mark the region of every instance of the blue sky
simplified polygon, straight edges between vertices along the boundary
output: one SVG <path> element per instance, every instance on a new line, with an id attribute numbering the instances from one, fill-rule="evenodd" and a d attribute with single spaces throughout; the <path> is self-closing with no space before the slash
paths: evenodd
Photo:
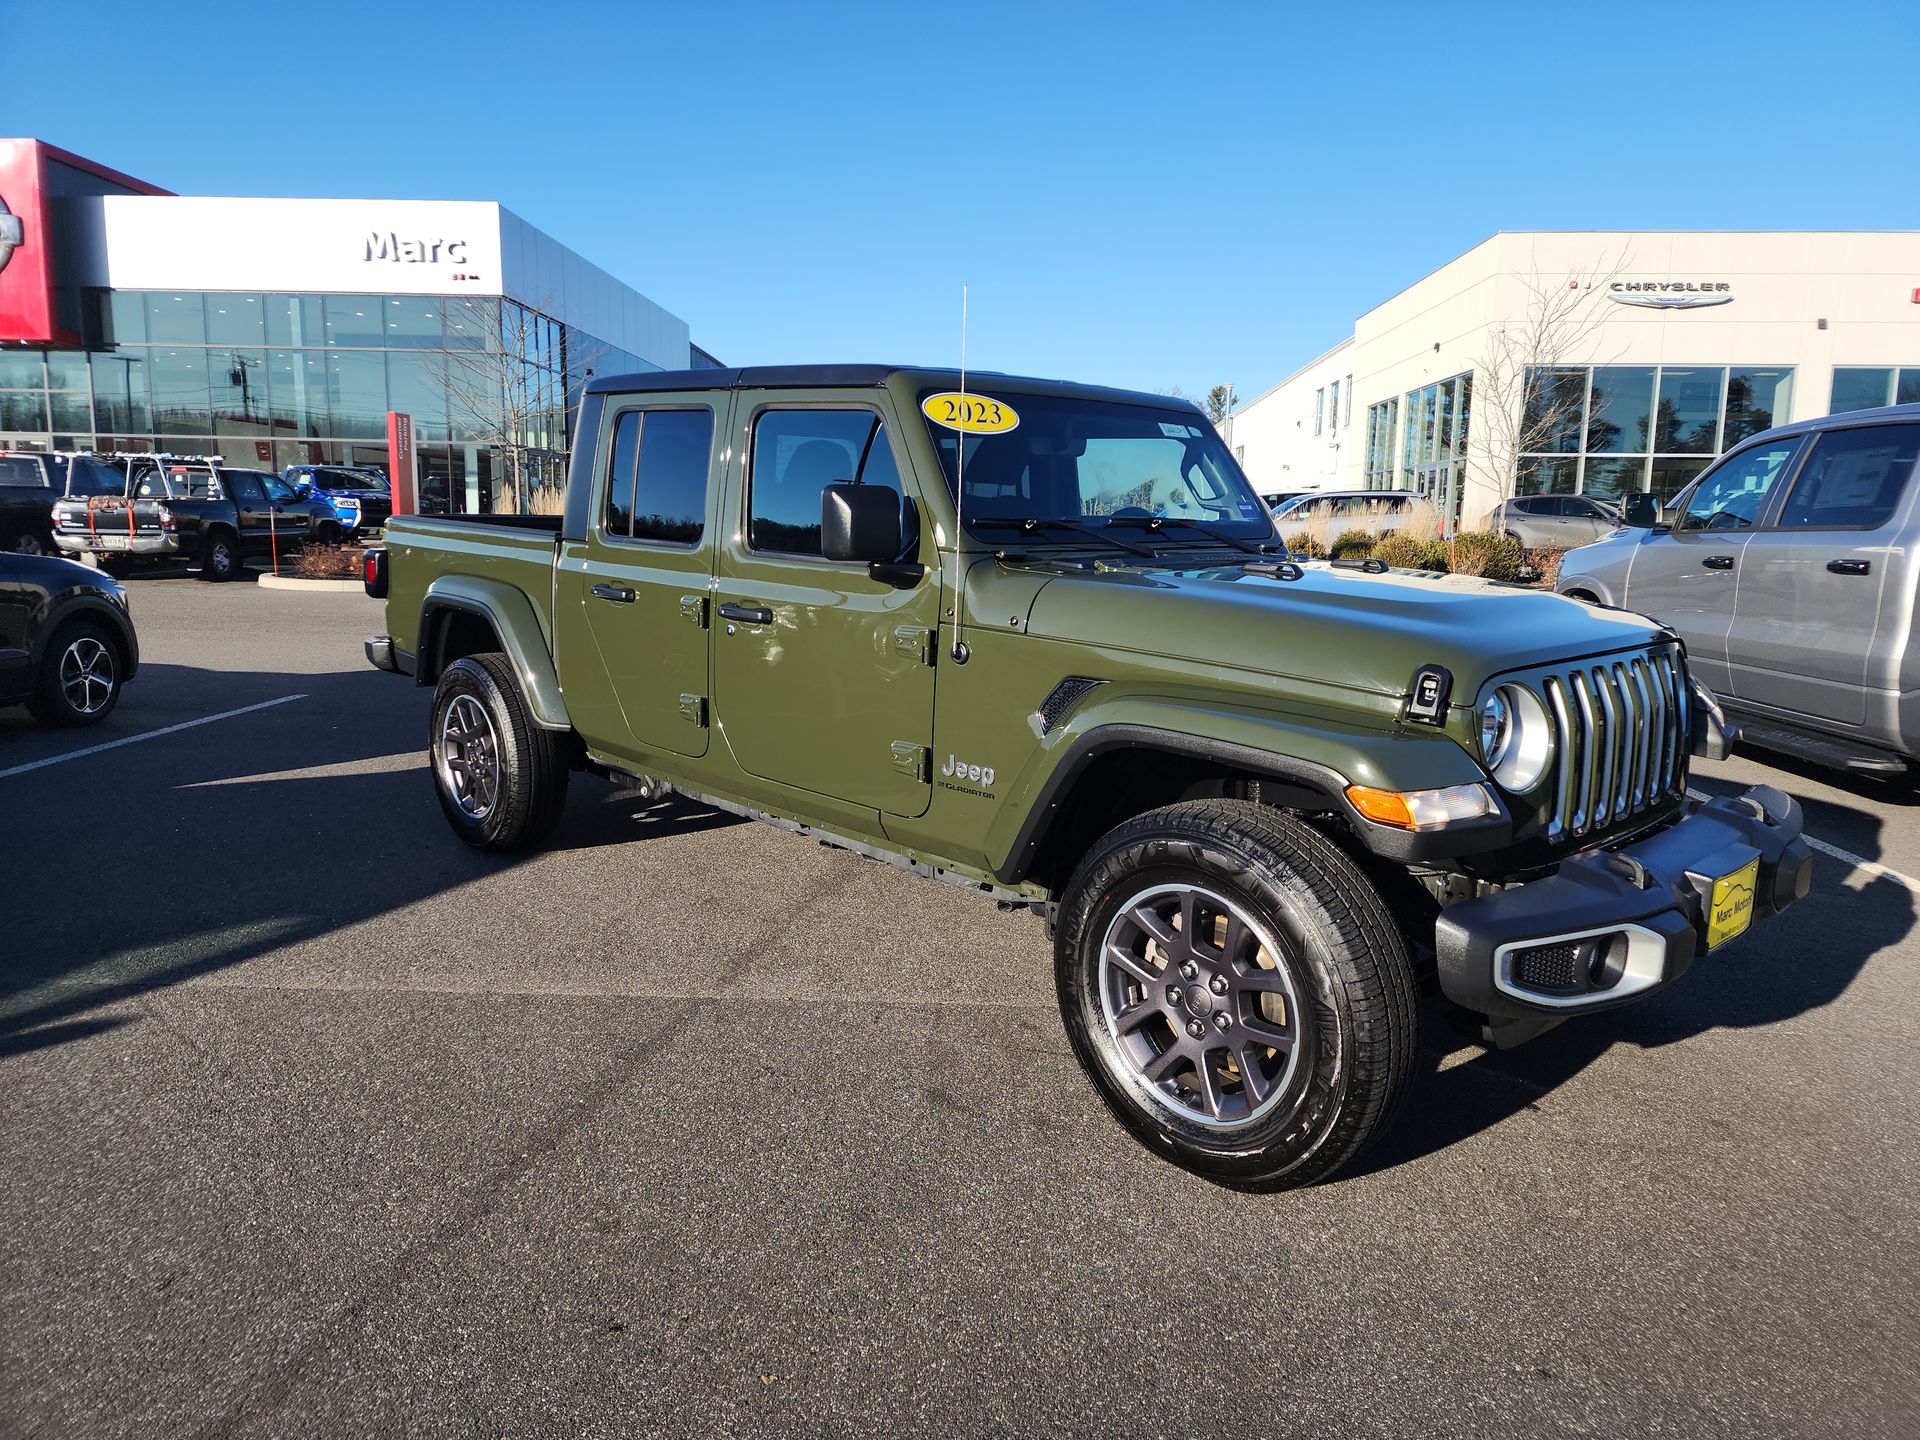
<path id="1" fill-rule="evenodd" d="M 950 363 L 958 357 L 960 284 L 971 284 L 970 364 L 1151 389 L 1231 381 L 1249 398 L 1348 333 L 1354 316 L 1500 228 L 1920 228 L 1920 6 L 1911 1 L 1711 4 L 1390 4 L 662 5 L 23 3 L 0 24 L 0 134 L 35 135 L 183 193 L 496 199 L 689 320 L 698 341 L 730 363 L 866 360 Z"/>

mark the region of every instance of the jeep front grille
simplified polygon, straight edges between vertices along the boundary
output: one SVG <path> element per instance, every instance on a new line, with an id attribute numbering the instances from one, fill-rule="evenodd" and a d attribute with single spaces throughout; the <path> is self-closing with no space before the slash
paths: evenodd
<path id="1" fill-rule="evenodd" d="M 1554 727 L 1553 805 L 1547 834 L 1552 841 L 1594 833 L 1659 804 L 1685 786 L 1690 739 L 1690 692 L 1675 649 L 1662 647 L 1626 659 L 1579 666 L 1545 676 L 1539 681 Z"/>

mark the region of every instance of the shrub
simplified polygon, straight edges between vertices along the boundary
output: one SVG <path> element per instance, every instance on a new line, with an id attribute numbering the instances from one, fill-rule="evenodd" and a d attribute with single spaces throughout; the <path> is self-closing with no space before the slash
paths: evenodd
<path id="1" fill-rule="evenodd" d="M 1555 548 L 1539 548 L 1527 552 L 1526 559 L 1541 585 L 1549 589 L 1554 587 L 1565 550 Z"/>
<path id="2" fill-rule="evenodd" d="M 1443 573 L 1450 573 L 1452 559 L 1450 547 L 1447 541 L 1436 536 L 1427 539 L 1423 542 L 1423 559 L 1422 568 Z"/>
<path id="3" fill-rule="evenodd" d="M 300 577 L 312 579 L 347 579 L 358 578 L 361 572 L 362 554 L 360 548 L 337 545 L 310 544 L 303 547 L 298 554 L 296 566 Z"/>
<path id="4" fill-rule="evenodd" d="M 1373 548 L 1373 557 L 1392 567 L 1407 569 L 1427 569 L 1430 543 L 1405 533 L 1395 532 L 1383 536 Z"/>
<path id="5" fill-rule="evenodd" d="M 1285 543 L 1290 554 L 1298 558 L 1317 559 L 1327 559 L 1327 549 L 1324 543 L 1313 534 L 1302 531 L 1286 538 Z"/>
<path id="6" fill-rule="evenodd" d="M 1504 581 L 1514 580 L 1518 575 L 1522 560 L 1521 548 L 1517 540 L 1507 535 L 1481 531 L 1458 534 L 1452 542 L 1451 567 L 1453 573 Z"/>
<path id="7" fill-rule="evenodd" d="M 1375 547 L 1375 538 L 1369 531 L 1354 529 L 1342 533 L 1335 537 L 1328 549 L 1329 558 L 1363 560 L 1372 555 Z"/>

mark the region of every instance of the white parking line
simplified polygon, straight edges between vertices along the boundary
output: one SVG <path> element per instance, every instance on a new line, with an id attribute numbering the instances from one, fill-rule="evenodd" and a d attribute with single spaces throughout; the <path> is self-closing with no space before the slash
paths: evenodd
<path id="1" fill-rule="evenodd" d="M 1812 836 L 1803 832 L 1802 837 L 1811 848 L 1875 877 L 1885 878 L 1916 894 L 1920 894 L 1920 881 Z M 1700 791 L 1689 789 L 1688 793 L 1691 798 L 1703 801 L 1712 798 Z"/>
<path id="2" fill-rule="evenodd" d="M 0 780 L 9 777 L 200 726 L 277 706 L 308 697 L 304 693 L 285 696 L 272 700 L 196 719 L 31 762 L 0 771 Z"/>

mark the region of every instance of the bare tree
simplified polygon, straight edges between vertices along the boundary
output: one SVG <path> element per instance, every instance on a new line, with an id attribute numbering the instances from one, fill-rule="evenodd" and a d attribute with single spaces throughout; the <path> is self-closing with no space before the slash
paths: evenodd
<path id="1" fill-rule="evenodd" d="M 1472 378 L 1473 442 L 1469 450 L 1468 469 L 1479 473 L 1499 496 L 1511 493 L 1522 455 L 1562 450 L 1558 438 L 1580 428 L 1587 405 L 1585 366 L 1601 362 L 1591 352 L 1607 317 L 1603 299 L 1609 284 L 1625 269 L 1625 253 L 1596 272 L 1557 278 L 1538 273 L 1520 280 L 1526 294 L 1519 315 L 1493 328 Z"/>
<path id="2" fill-rule="evenodd" d="M 501 300 L 498 333 L 488 335 L 483 349 L 447 352 L 445 386 L 453 428 L 463 443 L 478 443 L 492 455 L 503 508 L 519 514 L 554 507 L 552 491 L 566 458 L 570 393 L 598 363 L 605 350 L 582 333 L 551 319 L 552 304 Z"/>

